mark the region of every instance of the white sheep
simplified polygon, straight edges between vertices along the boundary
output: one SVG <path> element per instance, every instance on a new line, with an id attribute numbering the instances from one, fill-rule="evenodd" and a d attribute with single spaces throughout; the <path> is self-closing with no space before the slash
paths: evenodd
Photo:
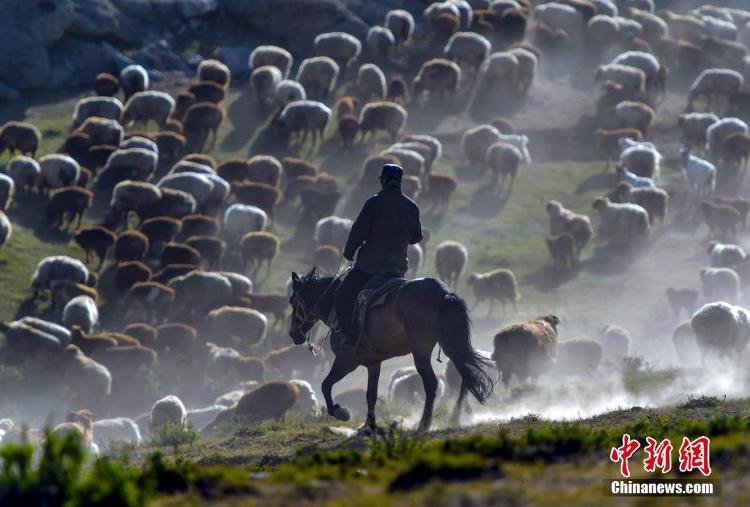
<path id="1" fill-rule="evenodd" d="M 379 59 L 386 59 L 393 53 L 396 46 L 396 38 L 389 28 L 378 26 L 372 26 L 368 31 L 365 42 L 367 53 L 370 58 Z"/>
<path id="2" fill-rule="evenodd" d="M 403 142 L 416 142 L 430 147 L 432 152 L 430 160 L 430 166 L 442 157 L 442 143 L 436 138 L 430 135 L 424 134 L 410 134 L 403 138 Z"/>
<path id="3" fill-rule="evenodd" d="M 355 37 L 347 33 L 341 32 L 331 32 L 317 35 L 313 42 L 313 48 L 316 56 L 321 56 L 328 57 L 337 63 L 342 72 L 346 72 L 347 65 L 358 57 L 362 49 L 360 41 Z"/>
<path id="4" fill-rule="evenodd" d="M 215 174 L 205 175 L 212 184 L 212 189 L 207 199 L 203 203 L 202 212 L 210 216 L 213 216 L 218 213 L 225 203 L 231 191 L 231 186 L 226 180 Z"/>
<path id="5" fill-rule="evenodd" d="M 86 97 L 80 100 L 76 103 L 73 115 L 73 128 L 79 127 L 88 117 L 97 117 L 115 120 L 119 120 L 123 110 L 123 104 L 119 99 L 112 97 Z"/>
<path id="6" fill-rule="evenodd" d="M 263 45 L 257 47 L 251 52 L 248 63 L 251 70 L 267 65 L 272 65 L 278 68 L 281 72 L 284 79 L 288 78 L 293 62 L 293 57 L 288 51 L 280 47 L 268 45 Z"/>
<path id="7" fill-rule="evenodd" d="M 299 393 L 298 401 L 295 407 L 300 410 L 316 413 L 321 404 L 310 382 L 300 379 L 291 379 L 289 382 L 294 384 L 298 387 Z"/>
<path id="8" fill-rule="evenodd" d="M 368 102 L 373 95 L 375 100 L 385 100 L 386 96 L 386 89 L 387 85 L 385 75 L 381 69 L 377 65 L 370 63 L 366 63 L 359 68 L 355 85 L 360 99 L 364 102 Z"/>
<path id="9" fill-rule="evenodd" d="M 172 426 L 177 429 L 182 429 L 185 427 L 187 412 L 183 403 L 177 396 L 169 395 L 156 401 L 152 408 L 149 422 L 149 426 L 152 433 L 156 432 L 165 426 Z"/>
<path id="10" fill-rule="evenodd" d="M 476 76 L 484 63 L 485 59 L 489 56 L 492 47 L 490 43 L 486 38 L 479 34 L 474 32 L 457 32 L 451 36 L 444 48 L 443 53 L 445 58 L 455 62 L 461 67 L 469 70 L 471 75 Z"/>
<path id="11" fill-rule="evenodd" d="M 629 352 L 631 341 L 631 337 L 628 330 L 620 326 L 610 324 L 601 329 L 598 338 L 602 346 L 603 357 L 609 360 L 618 361 L 627 356 Z"/>
<path id="12" fill-rule="evenodd" d="M 599 14 L 592 17 L 587 24 L 586 33 L 589 43 L 600 51 L 607 49 L 619 39 L 619 25 L 613 16 Z"/>
<path id="13" fill-rule="evenodd" d="M 297 142 L 301 143 L 305 142 L 309 133 L 312 133 L 314 142 L 321 137 L 332 115 L 331 109 L 324 104 L 320 102 L 309 100 L 301 100 L 287 104 L 275 121 L 276 126 L 284 137 L 288 139 L 292 134 L 301 133 Z"/>
<path id="14" fill-rule="evenodd" d="M 700 97 L 706 97 L 711 108 L 716 100 L 722 97 L 729 99 L 730 96 L 740 90 L 744 82 L 743 76 L 737 71 L 730 69 L 709 68 L 702 71 L 694 81 L 690 89 L 688 97 L 688 109 L 692 109 L 695 100 Z"/>
<path id="15" fill-rule="evenodd" d="M 607 197 L 599 197 L 594 203 L 594 209 L 600 212 L 601 224 L 600 230 L 602 235 L 606 236 L 618 243 L 628 243 L 634 240 L 641 239 L 648 235 L 650 228 L 649 216 L 646 210 L 642 207 L 633 203 L 611 203 Z"/>
<path id="16" fill-rule="evenodd" d="M 426 162 L 424 157 L 418 152 L 411 149 L 401 148 L 392 146 L 378 154 L 385 157 L 391 156 L 396 158 L 407 174 L 418 176 L 425 172 Z"/>
<path id="17" fill-rule="evenodd" d="M 40 187 L 52 190 L 73 185 L 77 182 L 80 174 L 80 166 L 77 161 L 67 155 L 59 154 L 50 154 L 43 157 L 39 160 L 41 175 L 39 183 Z"/>
<path id="18" fill-rule="evenodd" d="M 223 307 L 210 311 L 206 318 L 206 322 L 210 329 L 214 330 L 214 336 L 221 336 L 227 338 L 238 338 L 244 346 L 248 346 L 257 344 L 265 337 L 268 326 L 267 317 L 262 313 L 254 309 L 230 306 L 221 306 Z"/>
<path id="19" fill-rule="evenodd" d="M 114 443 L 121 443 L 139 445 L 142 440 L 141 432 L 137 424 L 132 419 L 123 417 L 115 417 L 117 418 L 102 419 L 93 422 L 94 436 L 95 442 L 99 447 L 104 449 Z"/>
<path id="20" fill-rule="evenodd" d="M 415 278 L 419 270 L 423 263 L 424 259 L 424 253 L 422 247 L 418 244 L 407 245 L 407 255 L 408 265 L 407 278 Z"/>
<path id="21" fill-rule="evenodd" d="M 731 41 L 736 41 L 739 33 L 738 28 L 732 21 L 720 19 L 713 16 L 701 16 L 700 18 L 703 22 L 706 35 L 718 39 L 723 39 Z"/>
<path id="22" fill-rule="evenodd" d="M 687 150 L 681 150 L 680 167 L 685 177 L 688 187 L 699 196 L 714 194 L 717 172 L 716 167 L 711 163 L 706 160 L 690 154 Z"/>
<path id="23" fill-rule="evenodd" d="M 126 178 L 135 181 L 145 181 L 153 174 L 156 169 L 158 162 L 158 154 L 150 150 L 142 148 L 128 148 L 114 151 L 108 158 L 103 171 L 116 171 Z"/>
<path id="24" fill-rule="evenodd" d="M 501 132 L 498 141 L 504 143 L 509 144 L 515 147 L 520 151 L 523 156 L 523 161 L 529 165 L 532 161 L 529 152 L 528 148 L 529 140 L 526 135 L 510 134 L 502 134 Z"/>
<path id="25" fill-rule="evenodd" d="M 14 179 L 9 176 L 5 174 L 0 173 L 0 211 L 6 211 L 10 206 L 13 200 L 15 192 L 15 183 Z"/>
<path id="26" fill-rule="evenodd" d="M 646 89 L 646 75 L 641 69 L 628 65 L 624 65 L 612 63 L 598 66 L 595 75 L 596 82 L 605 81 L 613 81 L 632 93 L 639 94 L 643 94 Z"/>
<path id="27" fill-rule="evenodd" d="M 0 211 L 0 247 L 9 241 L 12 236 L 13 227 L 11 222 L 7 215 L 4 212 Z"/>
<path id="28" fill-rule="evenodd" d="M 644 72 L 646 80 L 646 89 L 652 89 L 656 85 L 660 71 L 660 63 L 652 54 L 641 51 L 628 51 L 618 55 L 613 59 L 612 64 L 616 64 L 628 66 L 639 69 Z"/>
<path id="29" fill-rule="evenodd" d="M 615 117 L 622 128 L 636 128 L 645 136 L 649 127 L 654 120 L 656 115 L 653 109 L 649 106 L 643 103 L 634 101 L 622 101 L 615 106 Z"/>
<path id="30" fill-rule="evenodd" d="M 708 127 L 706 131 L 706 150 L 712 158 L 719 160 L 725 139 L 730 135 L 736 133 L 748 133 L 748 125 L 742 120 L 735 117 L 727 117 L 719 120 Z"/>
<path id="31" fill-rule="evenodd" d="M 435 148 L 425 142 L 417 141 L 407 141 L 403 141 L 392 144 L 386 151 L 395 150 L 393 149 L 409 150 L 418 154 L 424 159 L 424 170 L 429 173 L 435 160 Z M 408 169 L 407 172 L 411 172 Z"/>
<path id="32" fill-rule="evenodd" d="M 172 114 L 175 107 L 175 101 L 170 95 L 164 92 L 154 91 L 139 92 L 130 97 L 125 105 L 122 115 L 122 124 L 126 126 L 132 123 L 136 123 L 143 122 L 144 128 L 148 128 L 148 121 L 154 121 L 158 126 L 163 126 Z"/>
<path id="33" fill-rule="evenodd" d="M 486 163 L 486 155 L 489 147 L 500 140 L 501 134 L 493 125 L 480 125 L 466 131 L 462 136 L 461 143 L 464 152 L 470 164 L 484 166 Z"/>
<path id="34" fill-rule="evenodd" d="M 16 187 L 20 190 L 28 191 L 37 184 L 41 176 L 41 169 L 38 162 L 32 158 L 27 156 L 16 156 L 8 163 L 8 174 L 14 181 Z"/>
<path id="35" fill-rule="evenodd" d="M 278 83 L 274 91 L 274 107 L 282 109 L 288 104 L 295 101 L 303 101 L 307 99 L 307 96 L 304 87 L 297 81 L 285 79 Z"/>
<path id="36" fill-rule="evenodd" d="M 746 255 L 741 246 L 734 244 L 725 244 L 714 241 L 709 243 L 707 251 L 710 257 L 710 267 L 731 267 L 741 263 L 746 259 Z"/>
<path id="37" fill-rule="evenodd" d="M 67 347 L 72 342 L 72 336 L 70 331 L 64 327 L 46 320 L 31 316 L 27 316 L 22 318 L 18 321 L 39 330 L 56 337 L 60 342 L 62 347 Z"/>
<path id="38" fill-rule="evenodd" d="M 209 165 L 196 162 L 189 160 L 180 160 L 173 165 L 168 174 L 189 173 L 194 173 L 206 175 L 206 176 L 215 174 L 215 170 Z"/>
<path id="39" fill-rule="evenodd" d="M 200 431 L 210 424 L 219 414 L 227 409 L 227 407 L 213 404 L 209 406 L 196 409 L 191 409 L 187 411 L 187 423 L 193 428 Z"/>
<path id="40" fill-rule="evenodd" d="M 308 97 L 321 100 L 325 100 L 336 82 L 340 71 L 339 65 L 332 59 L 326 56 L 318 56 L 303 60 L 296 74 L 296 80 L 304 86 Z"/>
<path id="41" fill-rule="evenodd" d="M 125 67 L 120 73 L 119 80 L 124 92 L 126 102 L 134 93 L 141 92 L 148 90 L 149 86 L 149 75 L 145 68 L 139 65 L 133 64 Z"/>
<path id="42" fill-rule="evenodd" d="M 703 296 L 709 300 L 725 300 L 731 303 L 735 303 L 739 300 L 740 294 L 740 279 L 736 272 L 730 268 L 723 267 L 721 268 L 704 268 L 700 270 L 700 277 Z"/>
<path id="43" fill-rule="evenodd" d="M 469 259 L 468 249 L 461 243 L 449 240 L 441 242 L 436 248 L 435 263 L 440 279 L 444 281 L 451 289 L 455 289 L 462 272 Z"/>
<path id="44" fill-rule="evenodd" d="M 384 26 L 390 29 L 395 39 L 395 50 L 398 51 L 400 47 L 401 47 L 410 41 L 415 29 L 415 22 L 411 13 L 401 9 L 390 10 L 386 15 Z"/>
<path id="45" fill-rule="evenodd" d="M 571 36 L 576 36 L 576 34 L 582 33 L 583 18 L 579 11 L 568 5 L 554 2 L 544 4 L 535 6 L 533 13 L 535 20 L 542 22 L 553 29 L 561 29 Z"/>
<path id="46" fill-rule="evenodd" d="M 218 274 L 226 278 L 231 284 L 233 292 L 236 297 L 242 297 L 253 293 L 253 282 L 247 276 L 232 272 L 218 272 Z"/>
<path id="47" fill-rule="evenodd" d="M 265 230 L 268 223 L 268 217 L 265 211 L 259 208 L 254 206 L 235 203 L 228 207 L 224 213 L 222 222 L 223 232 L 226 237 L 233 242 L 238 242 L 243 236 L 249 232 Z"/>
<path id="48" fill-rule="evenodd" d="M 697 344 L 701 352 L 701 360 L 702 364 L 710 353 L 715 353 L 720 357 L 726 357 L 733 353 L 736 358 L 742 353 L 750 339 L 750 312 L 744 308 L 723 302 L 714 302 L 705 305 L 696 312 L 691 319 L 690 323 L 696 339 Z"/>
<path id="49" fill-rule="evenodd" d="M 159 206 L 162 196 L 160 189 L 151 183 L 126 180 L 119 183 L 114 187 L 110 207 L 114 212 L 119 214 L 134 211 L 140 215 L 141 213 L 150 214 L 155 207 Z"/>
<path id="50" fill-rule="evenodd" d="M 655 186 L 655 181 L 658 181 L 660 170 L 658 165 L 660 160 L 657 156 L 659 152 L 643 147 L 632 147 L 627 149 L 621 154 L 617 171 L 623 180 L 635 187 L 651 187 Z"/>
<path id="51" fill-rule="evenodd" d="M 537 69 L 539 65 L 539 61 L 537 55 L 525 48 L 521 47 L 518 47 L 507 50 L 516 57 L 519 63 L 518 82 L 518 91 L 522 93 L 527 93 L 536 75 Z"/>
<path id="52" fill-rule="evenodd" d="M 193 313 L 198 313 L 202 310 L 210 310 L 219 306 L 232 298 L 234 291 L 232 284 L 226 277 L 217 273 L 193 271 L 185 275 L 174 278 L 168 283 L 168 287 L 175 291 L 175 307 Z"/>
<path id="53" fill-rule="evenodd" d="M 31 278 L 31 285 L 36 297 L 36 295 L 39 291 L 49 289 L 54 281 L 59 280 L 65 280 L 76 283 L 81 283 L 85 284 L 88 280 L 89 274 L 88 270 L 84 263 L 77 259 L 66 256 L 50 256 L 41 260 L 38 264 Z"/>
<path id="54" fill-rule="evenodd" d="M 156 185 L 160 188 L 166 188 L 178 190 L 185 192 L 193 196 L 198 206 L 203 205 L 212 193 L 214 185 L 210 179 L 206 175 L 195 173 L 179 173 L 175 174 L 169 174 L 163 177 Z"/>
<path id="55" fill-rule="evenodd" d="M 512 53 L 507 51 L 492 53 L 487 59 L 482 70 L 482 85 L 489 88 L 499 85 L 511 90 L 515 90 L 518 86 L 519 66 L 518 58 Z"/>
<path id="56" fill-rule="evenodd" d="M 610 0 L 591 0 L 596 10 L 597 14 L 602 15 L 614 17 L 618 15 L 618 8 L 616 4 Z"/>
<path id="57" fill-rule="evenodd" d="M 98 323 L 99 313 L 96 304 L 90 296 L 82 295 L 70 300 L 65 306 L 63 310 L 62 319 L 63 324 L 69 329 L 72 329 L 74 325 L 80 327 L 83 332 L 88 334 L 92 332 L 94 327 Z"/>
<path id="58" fill-rule="evenodd" d="M 251 86 L 255 92 L 257 101 L 262 104 L 266 104 L 275 99 L 276 91 L 277 87 L 283 78 L 282 72 L 276 67 L 272 65 L 265 65 L 253 69 L 250 78 L 250 82 Z"/>
<path id="59" fill-rule="evenodd" d="M 95 117 L 91 117 L 86 120 L 81 127 L 77 130 L 90 136 L 91 146 L 100 145 L 104 145 L 119 146 L 124 135 L 124 128 L 118 121 Z"/>
<path id="60" fill-rule="evenodd" d="M 719 117 L 713 113 L 700 113 L 695 112 L 683 114 L 679 117 L 678 124 L 682 132 L 682 136 L 686 147 L 688 150 L 695 146 L 704 149 L 707 138 L 707 130 L 709 126 L 719 121 Z"/>
<path id="61" fill-rule="evenodd" d="M 158 157 L 159 151 L 157 144 L 152 140 L 146 137 L 137 135 L 129 138 L 125 140 L 120 144 L 119 148 L 122 150 L 132 148 L 139 148 L 144 149 L 155 153 Z"/>
<path id="62" fill-rule="evenodd" d="M 199 81 L 208 81 L 216 83 L 224 87 L 227 87 L 231 81 L 231 70 L 223 63 L 214 59 L 208 59 L 200 62 L 196 71 L 196 79 Z"/>
<path id="63" fill-rule="evenodd" d="M 317 221 L 315 228 L 315 240 L 318 246 L 331 245 L 342 251 L 345 245 L 351 228 L 353 223 L 351 219 L 334 216 L 328 216 Z"/>

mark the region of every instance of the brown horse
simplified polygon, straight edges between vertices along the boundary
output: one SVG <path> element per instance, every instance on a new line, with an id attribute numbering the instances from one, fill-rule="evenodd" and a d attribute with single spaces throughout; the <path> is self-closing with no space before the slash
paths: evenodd
<path id="1" fill-rule="evenodd" d="M 430 428 L 438 382 L 431 365 L 431 355 L 437 343 L 458 368 L 462 381 L 459 395 L 450 421 L 457 425 L 462 403 L 468 390 L 482 404 L 493 390 L 492 380 L 484 369 L 492 364 L 473 349 L 471 342 L 471 324 L 465 302 L 437 279 L 421 278 L 409 282 L 389 295 L 384 305 L 369 310 L 365 336 L 361 337 L 355 351 L 337 350 L 342 337 L 335 333 L 330 343 L 336 356 L 329 373 L 321 385 L 328 414 L 343 422 L 349 419 L 348 409 L 333 403 L 331 392 L 333 385 L 361 365 L 368 369 L 367 404 L 368 409 L 366 428 L 376 432 L 375 409 L 381 364 L 385 360 L 411 353 L 417 370 L 422 379 L 425 391 L 425 404 L 418 431 L 426 431 Z M 307 335 L 318 320 L 327 322 L 332 311 L 335 291 L 341 281 L 337 278 L 317 276 L 314 269 L 303 277 L 292 272 L 292 292 L 290 303 L 293 309 L 290 336 L 297 346 L 306 342 Z"/>

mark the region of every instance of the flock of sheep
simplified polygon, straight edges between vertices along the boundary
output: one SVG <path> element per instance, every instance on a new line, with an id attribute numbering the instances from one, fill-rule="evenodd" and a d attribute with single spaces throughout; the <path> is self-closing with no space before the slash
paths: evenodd
<path id="1" fill-rule="evenodd" d="M 434 168 L 443 155 L 443 143 L 432 133 L 406 133 L 411 106 L 493 94 L 522 102 L 536 81 L 539 67 L 574 53 L 588 51 L 597 88 L 596 129 L 590 134 L 608 168 L 616 160 L 617 185 L 591 203 L 591 216 L 566 208 L 564 199 L 547 201 L 549 259 L 555 270 L 572 270 L 592 240 L 623 255 L 638 255 L 673 213 L 702 218 L 709 229 L 709 266 L 701 271 L 702 295 L 691 289 L 668 289 L 666 296 L 677 317 L 684 308 L 691 319 L 675 328 L 674 343 L 678 358 L 692 362 L 691 349 L 734 359 L 750 340 L 750 313 L 739 305 L 741 290 L 750 284 L 750 261 L 735 241 L 738 228 L 744 226 L 750 202 L 737 194 L 750 153 L 750 132 L 741 117 L 750 114 L 750 94 L 743 81 L 750 78 L 750 11 L 706 5 L 684 14 L 655 10 L 653 0 L 561 0 L 553 3 L 524 0 L 448 0 L 431 4 L 417 20 L 408 11 L 394 10 L 362 40 L 342 32 L 319 34 L 312 43 L 313 56 L 297 63 L 283 47 L 258 46 L 249 57 L 250 86 L 270 132 L 288 156 L 261 155 L 217 161 L 210 154 L 226 116 L 224 102 L 233 79 L 227 66 L 216 60 L 203 60 L 190 87 L 175 94 L 155 90 L 145 67 L 125 66 L 118 76 L 102 73 L 93 84 L 94 95 L 79 100 L 72 115 L 72 129 L 57 153 L 37 157 L 42 134 L 31 124 L 11 120 L 0 129 L 0 154 L 11 153 L 0 179 L 0 246 L 14 240 L 8 211 L 36 193 L 46 200 L 45 220 L 50 227 L 65 229 L 85 254 L 84 261 L 61 255 L 40 259 L 30 282 L 34 297 L 50 300 L 46 319 L 31 315 L 0 325 L 4 335 L 0 362 L 18 365 L 26 375 L 50 377 L 44 394 L 58 396 L 75 410 L 55 431 L 81 431 L 93 449 L 117 439 L 136 443 L 168 423 L 211 431 L 228 420 L 243 423 L 281 417 L 289 410 L 318 411 L 316 388 L 319 372 L 305 348 L 275 344 L 264 358 L 247 352 L 286 325 L 288 294 L 257 293 L 258 278 L 270 274 L 276 257 L 284 254 L 275 224 L 277 208 L 289 208 L 314 225 L 314 264 L 338 272 L 351 219 L 334 214 L 347 187 L 300 154 L 312 158 L 326 131 L 335 130 L 342 149 L 387 143 L 364 162 L 359 183 L 348 187 L 349 196 L 363 197 L 377 190 L 377 177 L 384 162 L 405 167 L 404 192 L 432 214 L 445 214 L 458 181 Z M 514 375 L 524 382 L 557 368 L 568 371 L 596 369 L 601 360 L 627 356 L 631 339 L 627 330 L 610 324 L 596 340 L 557 341 L 558 317 L 548 315 L 504 328 L 495 337 L 491 354 L 506 387 Z M 517 132 L 506 117 L 466 129 L 459 143 L 467 167 L 489 173 L 496 191 L 510 196 L 524 166 L 532 164 L 529 136 Z M 648 136 L 670 82 L 690 84 L 678 125 L 684 147 L 676 160 L 686 183 L 662 188 L 662 162 L 668 157 Z M 520 293 L 514 272 L 505 268 L 466 277 L 475 301 L 518 308 Z M 436 274 L 453 289 L 463 277 L 470 250 L 461 242 L 445 240 L 434 247 Z M 394 372 L 389 391 L 392 401 L 409 405 L 422 387 L 412 367 Z M 410 247 L 411 276 L 417 274 L 433 233 L 426 231 L 424 243 Z M 20 438 L 20 426 L 7 419 L 0 420 L 0 439 Z M 446 395 L 457 391 L 459 379 L 449 363 L 443 379 Z M 365 395 L 355 390 L 340 395 L 361 406 Z"/>

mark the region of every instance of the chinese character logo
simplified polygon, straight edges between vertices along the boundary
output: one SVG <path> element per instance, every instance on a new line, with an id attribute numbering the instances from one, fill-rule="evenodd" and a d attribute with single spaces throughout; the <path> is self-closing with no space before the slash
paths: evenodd
<path id="1" fill-rule="evenodd" d="M 646 437 L 647 444 L 644 450 L 647 456 L 644 460 L 644 470 L 647 472 L 654 472 L 659 468 L 664 475 L 672 470 L 672 451 L 673 447 L 669 439 L 665 439 L 658 443 L 653 437 Z"/>
<path id="2" fill-rule="evenodd" d="M 610 454 L 610 460 L 616 463 L 620 461 L 620 472 L 623 477 L 630 477 L 630 473 L 628 461 L 640 447 L 640 443 L 636 440 L 632 440 L 629 434 L 624 434 L 622 440 L 622 445 L 619 447 L 612 447 Z"/>
<path id="3" fill-rule="evenodd" d="M 697 469 L 705 476 L 709 476 L 711 472 L 709 452 L 710 442 L 709 438 L 705 436 L 701 436 L 691 441 L 685 436 L 679 449 L 679 470 L 682 472 L 690 472 Z"/>
<path id="4" fill-rule="evenodd" d="M 710 455 L 710 439 L 704 435 L 693 440 L 684 436 L 678 451 L 679 471 L 685 473 L 699 471 L 705 476 L 711 476 Z M 646 444 L 644 448 L 645 458 L 643 462 L 643 468 L 645 472 L 653 473 L 660 469 L 662 474 L 668 474 L 672 469 L 672 452 L 674 448 L 669 439 L 657 440 L 649 436 L 645 438 Z M 629 461 L 641 446 L 640 442 L 631 438 L 629 434 L 624 434 L 622 438 L 622 445 L 611 449 L 609 457 L 612 462 L 620 464 L 620 472 L 623 477 L 630 478 Z"/>

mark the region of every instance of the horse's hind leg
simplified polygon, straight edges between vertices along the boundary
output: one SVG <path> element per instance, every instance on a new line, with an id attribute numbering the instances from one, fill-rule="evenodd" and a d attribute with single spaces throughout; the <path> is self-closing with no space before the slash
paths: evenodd
<path id="1" fill-rule="evenodd" d="M 423 432 L 429 430 L 431 424 L 436 393 L 438 385 L 437 379 L 430 363 L 430 354 L 425 356 L 419 355 L 414 355 L 414 363 L 416 368 L 422 379 L 425 392 L 425 403 L 423 413 L 418 427 L 418 431 Z"/>
<path id="2" fill-rule="evenodd" d="M 468 390 L 466 383 L 462 380 L 457 400 L 451 415 L 450 422 L 451 426 L 458 426 L 461 412 Z M 469 413 L 470 409 L 467 402 L 466 407 Z"/>
<path id="3" fill-rule="evenodd" d="M 367 399 L 367 412 L 366 427 L 373 432 L 377 431 L 377 427 L 375 413 L 375 406 L 377 401 L 378 391 L 378 385 L 381 368 L 381 363 L 378 363 L 372 366 L 368 366 L 368 379 L 366 399 Z"/>
<path id="4" fill-rule="evenodd" d="M 333 403 L 331 391 L 334 384 L 356 369 L 357 365 L 356 361 L 352 360 L 346 360 L 336 357 L 332 365 L 329 373 L 324 380 L 322 384 L 322 391 L 326 403 L 327 413 L 339 420 L 345 421 L 349 420 L 349 412 L 344 408 Z"/>

